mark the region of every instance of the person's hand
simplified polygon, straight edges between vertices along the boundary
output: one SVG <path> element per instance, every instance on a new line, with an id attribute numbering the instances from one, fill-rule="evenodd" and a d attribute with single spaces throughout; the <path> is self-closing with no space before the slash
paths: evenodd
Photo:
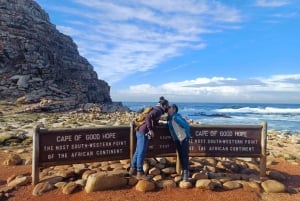
<path id="1" fill-rule="evenodd" d="M 151 138 L 154 138 L 155 136 L 155 134 L 153 130 L 148 131 L 150 132 Z"/>

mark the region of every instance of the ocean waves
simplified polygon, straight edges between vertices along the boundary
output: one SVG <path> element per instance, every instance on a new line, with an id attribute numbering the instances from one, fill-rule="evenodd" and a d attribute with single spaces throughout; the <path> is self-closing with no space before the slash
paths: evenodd
<path id="1" fill-rule="evenodd" d="M 255 125 L 260 124 L 263 122 L 267 122 L 269 131 L 271 129 L 281 131 L 296 133 L 300 133 L 300 104 L 271 104 L 237 103 L 180 103 L 176 103 L 179 107 L 179 111 L 182 115 L 199 122 L 205 124 L 238 124 Z M 125 102 L 124 105 L 135 111 L 145 106 L 151 105 L 155 105 L 155 103 L 145 102 L 141 103 L 135 102 Z"/>

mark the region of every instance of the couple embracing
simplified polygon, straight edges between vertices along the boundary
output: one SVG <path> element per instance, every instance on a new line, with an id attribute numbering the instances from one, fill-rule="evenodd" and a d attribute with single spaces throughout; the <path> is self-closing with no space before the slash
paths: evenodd
<path id="1" fill-rule="evenodd" d="M 138 127 L 136 131 L 136 138 L 137 140 L 136 145 L 136 149 L 131 162 L 131 166 L 129 172 L 130 175 L 136 175 L 137 180 L 149 180 L 150 178 L 144 173 L 143 169 L 143 165 L 149 142 L 149 139 L 155 136 L 154 130 L 155 126 L 159 125 L 159 120 L 162 115 L 166 113 L 168 114 L 167 122 L 169 130 L 174 141 L 178 152 L 181 165 L 183 170 L 182 173 L 182 177 L 184 181 L 188 181 L 189 175 L 189 148 L 190 128 L 188 123 L 178 112 L 178 105 L 174 104 L 169 105 L 169 102 L 164 97 L 160 97 L 158 104 L 154 106 L 150 113 L 145 116 L 145 123 Z"/>

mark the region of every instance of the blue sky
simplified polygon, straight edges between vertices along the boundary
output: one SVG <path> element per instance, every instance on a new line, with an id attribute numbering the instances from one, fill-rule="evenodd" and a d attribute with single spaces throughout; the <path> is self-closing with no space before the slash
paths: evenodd
<path id="1" fill-rule="evenodd" d="M 80 53 L 92 64 L 100 79 L 106 80 L 111 87 L 111 96 L 114 101 L 156 101 L 159 96 L 163 95 L 172 102 L 252 102 L 285 103 L 300 103 L 300 0 L 294 0 L 148 0 L 36 0 L 49 15 L 51 21 L 59 31 L 72 37 L 77 46 Z"/>

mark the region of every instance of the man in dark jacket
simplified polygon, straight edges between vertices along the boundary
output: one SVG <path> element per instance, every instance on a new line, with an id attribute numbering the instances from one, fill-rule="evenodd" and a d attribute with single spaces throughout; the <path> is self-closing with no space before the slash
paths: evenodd
<path id="1" fill-rule="evenodd" d="M 136 132 L 136 148 L 131 163 L 131 167 L 129 171 L 130 176 L 131 175 L 135 175 L 136 173 L 136 178 L 139 180 L 147 180 L 149 179 L 145 174 L 143 170 L 143 166 L 144 160 L 148 147 L 149 142 L 149 138 L 153 138 L 155 135 L 154 130 L 155 126 L 157 126 L 159 122 L 160 117 L 168 110 L 168 100 L 164 99 L 164 97 L 160 97 L 160 99 L 157 106 L 154 106 L 152 110 L 145 118 L 145 123 L 139 127 L 137 131 Z"/>

